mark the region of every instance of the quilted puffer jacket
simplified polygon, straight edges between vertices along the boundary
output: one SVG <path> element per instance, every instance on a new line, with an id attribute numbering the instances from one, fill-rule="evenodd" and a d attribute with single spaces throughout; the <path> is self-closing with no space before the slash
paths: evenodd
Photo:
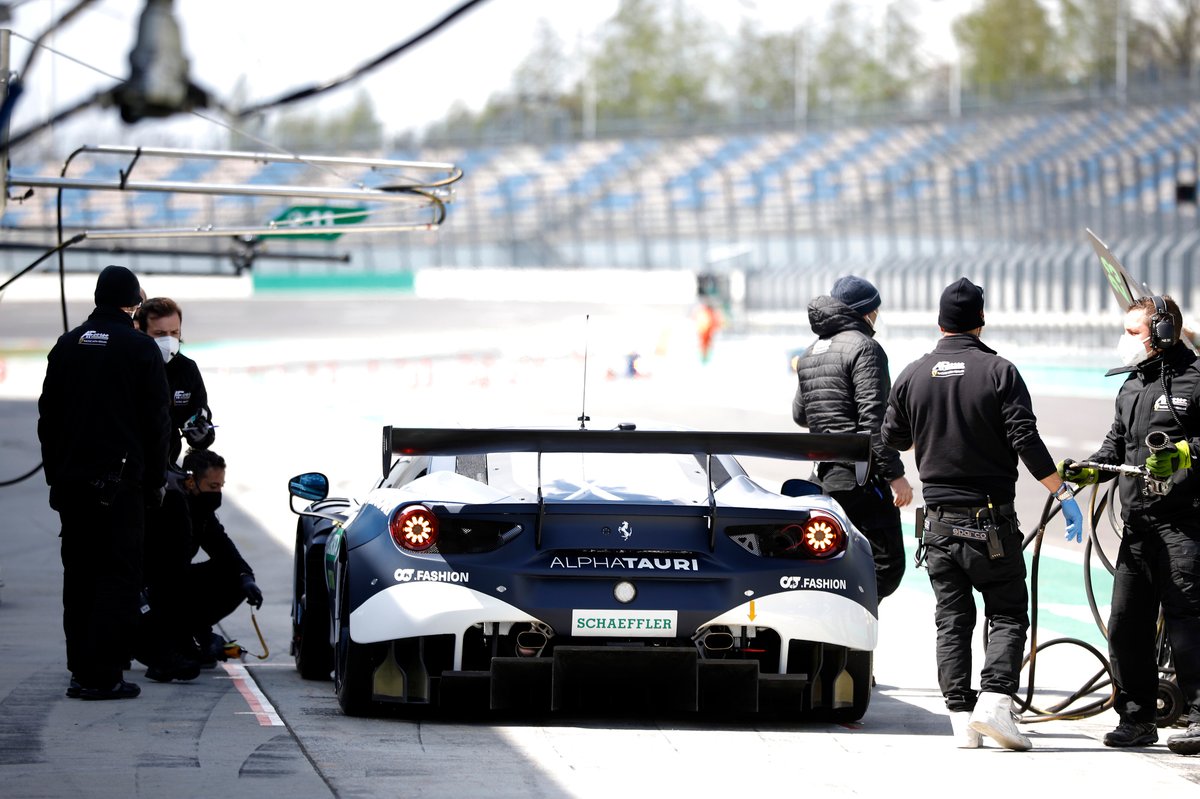
<path id="1" fill-rule="evenodd" d="M 880 344 L 874 340 L 874 331 L 862 316 L 831 296 L 820 296 L 811 301 L 808 308 L 810 326 L 818 338 L 797 361 L 798 384 L 793 403 L 793 417 L 796 423 L 814 433 L 860 433 L 870 435 L 873 461 L 870 478 L 890 481 L 904 475 L 904 468 L 898 452 L 882 443 L 880 433 L 891 385 L 887 355 Z M 851 490 L 857 485 L 852 463 L 820 463 L 816 472 L 825 491 Z"/>

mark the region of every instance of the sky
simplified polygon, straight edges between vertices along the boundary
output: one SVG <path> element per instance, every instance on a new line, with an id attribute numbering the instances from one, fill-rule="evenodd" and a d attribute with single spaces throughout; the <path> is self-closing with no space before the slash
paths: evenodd
<path id="1" fill-rule="evenodd" d="M 428 26 L 461 3 L 457 0 L 173 0 L 194 82 L 223 99 L 231 98 L 239 79 L 244 79 L 249 102 L 268 100 L 293 89 L 340 77 Z M 444 116 L 456 101 L 479 110 L 490 95 L 508 87 L 513 72 L 533 43 L 541 19 L 551 23 L 569 51 L 593 39 L 603 22 L 614 14 L 619 0 L 488 0 L 460 17 L 443 31 L 360 80 L 317 100 L 291 106 L 299 112 L 312 112 L 350 102 L 360 88 L 369 92 L 388 133 L 421 129 Z M 25 78 L 26 92 L 11 121 L 14 134 L 114 81 L 94 69 L 124 79 L 143 3 L 139 0 L 98 0 L 48 41 L 64 57 L 41 51 Z M 727 30 L 735 30 L 743 20 L 752 20 L 764 31 L 789 31 L 823 17 L 829 3 L 822 0 L 686 0 L 686 5 Z M 75 0 L 22 0 L 5 26 L 14 32 L 11 69 L 21 71 L 31 48 L 26 39 L 34 39 L 57 17 L 75 5 Z M 950 48 L 948 8 L 960 13 L 972 5 L 966 0 L 915 0 L 925 35 L 921 46 L 937 54 Z M 857 0 L 863 14 L 880 14 L 889 0 Z M 99 125 L 117 125 L 115 111 L 109 111 Z"/>

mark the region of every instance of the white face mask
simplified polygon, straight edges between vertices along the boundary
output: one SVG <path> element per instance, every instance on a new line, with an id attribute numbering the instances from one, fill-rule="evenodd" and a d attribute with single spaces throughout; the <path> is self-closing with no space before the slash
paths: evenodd
<path id="1" fill-rule="evenodd" d="M 179 351 L 180 345 L 180 340 L 172 336 L 164 336 L 154 339 L 162 352 L 164 363 L 168 363 Z"/>
<path id="2" fill-rule="evenodd" d="M 1128 366 L 1134 366 L 1147 359 L 1149 355 L 1144 344 L 1147 339 L 1138 337 L 1128 334 L 1122 334 L 1117 345 L 1117 354 L 1123 365 Z"/>

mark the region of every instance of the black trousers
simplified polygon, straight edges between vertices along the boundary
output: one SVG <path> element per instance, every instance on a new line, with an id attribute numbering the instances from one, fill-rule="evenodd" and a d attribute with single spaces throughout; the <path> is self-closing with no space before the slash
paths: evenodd
<path id="1" fill-rule="evenodd" d="M 130 644 L 136 633 L 141 579 L 144 514 L 143 496 L 139 490 L 119 490 L 107 506 L 99 504 L 92 493 L 60 491 L 61 555 L 64 570 L 63 585 L 63 624 L 66 641 L 68 670 L 83 687 L 110 688 L 120 679 Z"/>
<path id="2" fill-rule="evenodd" d="M 925 536 L 926 564 L 936 602 L 935 619 L 937 630 L 936 655 L 940 688 L 950 712 L 974 710 L 978 694 L 972 687 L 972 638 L 976 624 L 975 590 L 982 594 L 989 631 L 984 663 L 980 676 L 980 690 L 1008 695 L 1016 694 L 1029 624 L 1025 561 L 1022 553 L 1019 527 L 1016 518 L 1000 517 L 1004 557 L 994 560 L 989 559 L 986 543 L 943 536 Z M 974 518 L 947 514 L 939 517 L 945 522 L 974 527 L 979 522 Z"/>
<path id="3" fill-rule="evenodd" d="M 185 586 L 192 599 L 184 622 L 193 635 L 198 635 L 211 631 L 211 627 L 235 611 L 246 598 L 241 588 L 241 578 L 237 570 L 210 560 L 189 565 Z"/>
<path id="4" fill-rule="evenodd" d="M 866 536 L 872 547 L 879 600 L 889 596 L 899 587 L 905 570 L 906 562 L 901 523 L 900 511 L 893 503 L 893 494 L 887 484 L 881 481 L 878 485 L 871 482 L 847 491 L 835 491 L 829 493 L 845 511 L 856 528 Z"/>
<path id="5" fill-rule="evenodd" d="M 154 580 L 150 586 L 150 611 L 143 620 L 139 659 L 148 663 L 173 651 L 187 654 L 193 647 L 193 638 L 201 643 L 214 625 L 235 611 L 245 599 L 241 586 L 241 577 L 235 568 L 209 560 L 185 565 L 182 569 L 172 571 L 173 581 Z"/>
<path id="6" fill-rule="evenodd" d="M 1189 723 L 1200 723 L 1200 521 L 1195 516 L 1173 520 L 1169 525 L 1140 518 L 1127 520 L 1116 562 L 1109 628 L 1109 651 L 1117 692 L 1115 708 L 1122 720 L 1140 722 L 1155 721 L 1159 671 L 1155 643 L 1159 609 L 1161 605 L 1178 685 L 1183 694 Z"/>

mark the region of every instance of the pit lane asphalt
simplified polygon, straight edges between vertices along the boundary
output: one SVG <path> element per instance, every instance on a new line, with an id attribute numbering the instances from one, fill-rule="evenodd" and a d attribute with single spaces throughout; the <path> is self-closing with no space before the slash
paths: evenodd
<path id="1" fill-rule="evenodd" d="M 1116 721 L 1111 711 L 1091 719 L 1026 725 L 1036 747 L 1032 753 L 954 750 L 933 667 L 932 601 L 924 573 L 910 569 L 899 592 L 883 603 L 873 702 L 862 724 L 747 725 L 672 719 L 551 718 L 537 723 L 452 723 L 342 717 L 328 683 L 299 680 L 286 653 L 293 518 L 286 509 L 283 479 L 311 467 L 327 470 L 340 490 L 359 490 L 378 470 L 377 438 L 380 421 L 409 424 L 451 409 L 454 414 L 533 417 L 556 424 L 579 415 L 581 348 L 562 338 L 580 332 L 577 316 L 587 306 L 492 309 L 478 304 L 390 302 L 386 313 L 361 301 L 188 303 L 184 346 L 202 360 L 219 425 L 217 449 L 231 461 L 222 519 L 259 576 L 267 601 L 257 616 L 271 650 L 266 660 L 246 659 L 250 683 L 220 669 L 189 683 L 155 684 L 137 666 L 128 676 L 144 688 L 136 701 L 90 703 L 66 699 L 56 515 L 48 509 L 41 475 L 0 490 L 4 545 L 0 565 L 0 795 L 18 797 L 217 796 L 249 791 L 292 796 L 590 796 L 667 791 L 703 795 L 765 790 L 828 796 L 883 795 L 935 786 L 981 796 L 1070 791 L 1110 795 L 1196 790 L 1200 761 L 1171 755 L 1162 745 L 1138 751 L 1107 750 L 1098 740 Z M 663 355 L 644 379 L 607 378 L 620 349 L 595 345 L 587 408 L 594 417 L 658 417 L 701 428 L 789 430 L 790 380 L 773 372 L 773 345 L 727 337 L 704 368 L 688 353 Z M 8 357 L 0 392 L 0 480 L 20 475 L 38 461 L 33 401 L 39 385 L 16 357 Z M 1109 401 L 1037 396 L 1041 431 L 1074 455 L 1099 440 L 1112 410 Z M 56 306 L 0 305 L 0 339 L 36 351 L 58 324 Z M 1039 659 L 1038 684 L 1049 698 L 1074 689 L 1097 669 L 1093 660 L 1073 652 Z M 319 351 L 307 314 L 318 306 L 332 318 L 358 321 L 333 358 Z M 1019 512 L 1027 528 L 1041 511 L 1045 492 L 1023 474 Z M 224 623 L 225 633 L 261 653 L 244 607 Z M 1074 564 L 1055 521 L 1045 543 L 1059 563 Z M 1056 608 L 1063 619 L 1082 609 L 1082 586 L 1074 584 L 1075 608 Z M 417 361 L 383 359 L 371 340 Z M 1060 632 L 1042 622 L 1042 642 Z"/>

